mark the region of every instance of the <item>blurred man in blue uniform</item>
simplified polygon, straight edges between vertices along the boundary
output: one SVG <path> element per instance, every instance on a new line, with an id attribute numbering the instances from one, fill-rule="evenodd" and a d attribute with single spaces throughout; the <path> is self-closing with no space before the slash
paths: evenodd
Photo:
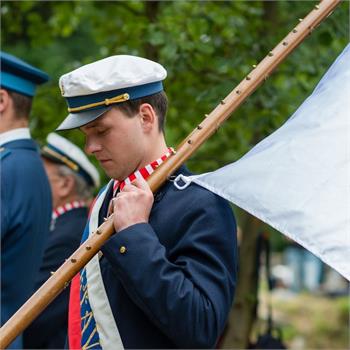
<path id="1" fill-rule="evenodd" d="M 51 197 L 50 188 L 37 145 L 31 138 L 28 126 L 28 120 L 36 86 L 47 81 L 48 77 L 45 73 L 11 55 L 1 52 L 1 74 L 0 107 L 1 118 L 0 129 L 1 195 L 1 324 L 5 323 L 31 295 L 34 289 L 35 278 L 38 272 L 42 257 L 45 241 L 48 235 L 51 211 Z M 22 339 L 20 335 L 13 343 L 13 347 L 22 348 Z"/>
<path id="2" fill-rule="evenodd" d="M 79 128 L 86 136 L 85 150 L 96 157 L 111 180 L 108 186 L 101 190 L 91 210 L 89 220 L 83 235 L 83 240 L 87 239 L 113 210 L 115 233 L 104 245 L 99 255 L 93 258 L 72 282 L 71 288 L 69 314 L 69 348 L 113 349 L 132 348 L 205 348 L 214 347 L 224 328 L 232 302 L 236 283 L 236 226 L 231 208 L 225 200 L 194 184 L 182 190 L 170 179 L 153 195 L 145 179 L 166 159 L 175 152 L 166 145 L 164 134 L 164 121 L 167 108 L 167 100 L 162 83 L 166 76 L 166 70 L 158 63 L 139 57 L 123 55 L 110 57 L 82 67 L 61 77 L 60 86 L 63 95 L 67 101 L 69 114 L 57 130 Z M 181 167 L 175 174 L 190 174 L 185 167 Z"/>
<path id="3" fill-rule="evenodd" d="M 47 136 L 47 144 L 41 148 L 41 152 L 51 187 L 53 200 L 53 207 L 51 227 L 49 237 L 45 249 L 43 261 L 36 284 L 36 288 L 40 287 L 64 262 L 79 246 L 88 216 L 88 207 L 92 199 L 94 189 L 100 184 L 98 171 L 79 148 L 68 140 L 56 134 L 52 133 Z M 67 287 L 24 332 L 24 348 L 43 349 L 64 349 L 67 335 L 69 290 Z"/>

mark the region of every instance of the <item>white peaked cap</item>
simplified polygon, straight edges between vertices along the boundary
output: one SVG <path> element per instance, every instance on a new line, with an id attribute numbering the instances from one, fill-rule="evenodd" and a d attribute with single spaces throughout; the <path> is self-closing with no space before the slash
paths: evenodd
<path id="1" fill-rule="evenodd" d="M 135 100 L 161 92 L 163 89 L 162 81 L 166 78 L 167 73 L 163 66 L 158 63 L 152 61 L 144 58 L 127 55 L 115 55 L 83 66 L 62 76 L 59 81 L 62 96 L 66 99 L 69 114 L 56 130 L 65 130 L 78 128 L 96 119 L 112 108 L 113 105 L 130 100 Z"/>
<path id="2" fill-rule="evenodd" d="M 42 148 L 42 155 L 51 159 L 55 161 L 66 165 L 73 170 L 82 176 L 91 185 L 95 187 L 100 187 L 100 177 L 98 172 L 96 168 L 89 160 L 82 150 L 77 146 L 70 141 L 63 137 L 55 133 L 50 133 L 47 137 L 47 145 Z"/>
<path id="3" fill-rule="evenodd" d="M 167 73 L 163 66 L 153 61 L 140 57 L 128 55 L 118 55 L 108 57 L 103 59 L 83 66 L 60 77 L 59 84 L 63 97 L 70 97 L 88 95 L 97 93 L 125 88 L 133 87 L 163 80 L 167 77 Z"/>

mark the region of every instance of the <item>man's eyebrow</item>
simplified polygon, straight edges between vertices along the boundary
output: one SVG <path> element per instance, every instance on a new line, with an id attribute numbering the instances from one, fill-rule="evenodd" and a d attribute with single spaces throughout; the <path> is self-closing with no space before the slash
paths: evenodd
<path id="1" fill-rule="evenodd" d="M 83 130 L 83 128 L 86 129 L 90 129 L 96 127 L 98 123 L 96 122 L 92 123 L 88 123 L 88 124 L 81 127 L 81 130 Z"/>

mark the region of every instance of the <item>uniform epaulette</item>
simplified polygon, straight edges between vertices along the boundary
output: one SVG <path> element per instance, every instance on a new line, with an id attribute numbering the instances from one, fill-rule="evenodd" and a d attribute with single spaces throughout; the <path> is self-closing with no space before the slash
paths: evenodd
<path id="1" fill-rule="evenodd" d="M 4 159 L 7 156 L 11 154 L 11 150 L 7 149 L 3 147 L 0 147 L 0 160 Z"/>

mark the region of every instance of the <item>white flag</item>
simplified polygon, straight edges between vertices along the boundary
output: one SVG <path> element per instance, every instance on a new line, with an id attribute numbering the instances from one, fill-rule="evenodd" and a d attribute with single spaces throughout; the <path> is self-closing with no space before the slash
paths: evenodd
<path id="1" fill-rule="evenodd" d="M 326 73 L 311 95 L 282 127 L 266 138 L 239 160 L 214 172 L 188 177 L 187 182 L 192 181 L 225 198 L 278 230 L 306 248 L 340 273 L 350 281 L 350 120 L 350 46 L 349 44 Z"/>

